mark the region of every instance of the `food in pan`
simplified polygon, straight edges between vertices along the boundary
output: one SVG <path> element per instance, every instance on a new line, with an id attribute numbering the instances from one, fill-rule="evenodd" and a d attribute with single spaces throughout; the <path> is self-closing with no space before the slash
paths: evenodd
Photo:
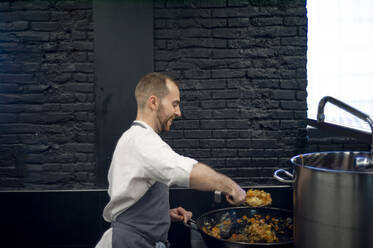
<path id="1" fill-rule="evenodd" d="M 278 242 L 278 237 L 277 237 L 275 232 L 273 229 L 271 224 L 261 223 L 252 223 L 249 227 L 248 225 L 248 229 L 246 232 L 250 234 L 248 239 L 250 243 L 253 243 L 263 241 L 270 243 Z"/>
<path id="2" fill-rule="evenodd" d="M 271 204 L 272 203 L 272 199 L 270 193 L 268 193 L 263 190 L 257 190 L 249 189 L 246 193 L 246 199 L 245 203 L 250 206 L 253 207 L 258 207 L 267 206 Z"/>
<path id="3" fill-rule="evenodd" d="M 290 232 L 293 228 L 291 219 L 284 220 L 268 216 L 263 216 L 256 214 L 249 218 L 245 215 L 240 218 L 235 219 L 236 223 L 233 223 L 229 220 L 225 219 L 222 223 L 218 223 L 215 225 L 205 225 L 202 229 L 204 232 L 216 238 L 223 239 L 222 235 L 225 230 L 230 225 L 231 232 L 227 240 L 233 241 L 237 241 L 249 243 L 275 243 L 279 242 L 278 235 L 282 235 L 286 232 Z"/>

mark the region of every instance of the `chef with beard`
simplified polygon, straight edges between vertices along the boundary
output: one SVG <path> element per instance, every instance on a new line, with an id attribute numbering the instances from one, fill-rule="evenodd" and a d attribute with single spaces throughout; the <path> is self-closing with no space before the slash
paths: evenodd
<path id="1" fill-rule="evenodd" d="M 180 105 L 180 93 L 177 83 L 169 77 L 159 73 L 154 72 L 146 75 L 140 80 L 135 89 L 135 94 L 137 105 L 137 114 L 136 119 L 128 130 L 123 133 L 116 146 L 108 174 L 109 187 L 108 192 L 110 199 L 103 212 L 104 219 L 111 223 L 111 228 L 104 233 L 96 248 L 155 248 L 164 248 L 169 246 L 167 236 L 171 221 L 182 221 L 186 222 L 192 217 L 192 213 L 181 207 L 169 209 L 169 186 L 174 185 L 205 191 L 220 191 L 226 193 L 227 201 L 235 205 L 243 203 L 245 199 L 245 191 L 231 179 L 206 165 L 191 158 L 183 156 L 177 153 L 158 135 L 162 132 L 169 131 L 174 119 L 181 116 Z"/>

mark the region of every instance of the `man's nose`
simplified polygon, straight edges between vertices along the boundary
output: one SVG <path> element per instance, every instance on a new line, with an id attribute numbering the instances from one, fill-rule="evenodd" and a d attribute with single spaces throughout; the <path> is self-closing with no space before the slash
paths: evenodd
<path id="1" fill-rule="evenodd" d="M 176 116 L 180 117 L 181 115 L 181 111 L 179 105 L 176 109 L 175 114 Z"/>

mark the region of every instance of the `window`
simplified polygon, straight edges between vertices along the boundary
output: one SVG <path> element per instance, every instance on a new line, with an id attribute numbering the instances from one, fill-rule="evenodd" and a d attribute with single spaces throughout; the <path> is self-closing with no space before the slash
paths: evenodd
<path id="1" fill-rule="evenodd" d="M 308 28 L 308 61 L 307 65 L 308 77 L 308 84 L 307 88 L 308 96 L 308 118 L 316 119 L 318 102 L 323 97 L 328 95 L 340 100 L 364 113 L 370 115 L 373 119 L 373 0 L 307 0 Z M 368 124 L 345 111 L 327 102 L 325 109 L 325 121 L 370 132 L 371 130 Z"/>

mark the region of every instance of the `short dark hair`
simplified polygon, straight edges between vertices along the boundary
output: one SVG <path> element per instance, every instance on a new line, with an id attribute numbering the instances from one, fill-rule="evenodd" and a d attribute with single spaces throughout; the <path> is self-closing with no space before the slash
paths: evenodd
<path id="1" fill-rule="evenodd" d="M 170 77 L 166 75 L 157 72 L 153 72 L 144 76 L 138 83 L 135 89 L 135 94 L 137 105 L 142 109 L 145 105 L 147 100 L 150 96 L 154 95 L 161 99 L 169 93 L 169 91 L 167 87 L 167 80 L 174 83 L 177 85 L 175 81 Z"/>

